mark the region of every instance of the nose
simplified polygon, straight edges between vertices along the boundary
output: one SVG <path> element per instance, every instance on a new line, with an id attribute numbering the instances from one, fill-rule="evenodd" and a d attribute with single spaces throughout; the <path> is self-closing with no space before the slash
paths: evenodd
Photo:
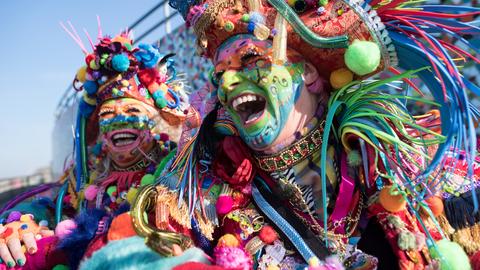
<path id="1" fill-rule="evenodd" d="M 221 86 L 224 92 L 228 93 L 234 90 L 236 86 L 237 86 L 241 83 L 243 79 L 240 72 L 230 70 L 225 72 L 222 76 L 221 81 Z"/>

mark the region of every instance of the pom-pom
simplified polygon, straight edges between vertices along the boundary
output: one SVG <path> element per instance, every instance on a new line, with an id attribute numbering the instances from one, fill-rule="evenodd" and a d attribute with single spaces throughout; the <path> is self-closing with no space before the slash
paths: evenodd
<path id="1" fill-rule="evenodd" d="M 319 6 L 322 7 L 326 6 L 328 4 L 328 0 L 319 0 L 318 3 Z"/>
<path id="2" fill-rule="evenodd" d="M 330 83 L 334 89 L 339 89 L 351 82 L 353 81 L 353 74 L 350 70 L 343 68 L 342 68 L 332 72 L 330 76 Z"/>
<path id="3" fill-rule="evenodd" d="M 355 150 L 353 150 L 348 153 L 347 160 L 348 164 L 352 167 L 356 167 L 360 166 L 362 161 L 361 156 L 359 152 Z"/>
<path id="4" fill-rule="evenodd" d="M 52 270 L 69 270 L 69 267 L 65 266 L 67 265 L 59 264 L 52 268 Z"/>
<path id="5" fill-rule="evenodd" d="M 19 221 L 22 216 L 22 213 L 18 211 L 12 211 L 8 216 L 6 222 L 7 223 L 16 222 L 14 221 Z"/>
<path id="6" fill-rule="evenodd" d="M 218 247 L 214 249 L 214 256 L 216 261 L 215 265 L 229 269 L 248 270 L 252 269 L 252 259 L 243 249 L 235 247 Z"/>
<path id="7" fill-rule="evenodd" d="M 127 71 L 130 65 L 130 61 L 126 55 L 122 54 L 118 54 L 112 57 L 112 68 L 117 71 L 119 72 L 123 72 Z"/>
<path id="8" fill-rule="evenodd" d="M 226 234 L 222 236 L 218 241 L 217 247 L 238 247 L 240 243 L 239 242 L 237 238 L 232 234 Z"/>
<path id="9" fill-rule="evenodd" d="M 84 66 L 82 67 L 77 71 L 76 78 L 77 80 L 83 83 L 86 81 L 87 69 L 87 68 L 88 67 Z"/>
<path id="10" fill-rule="evenodd" d="M 77 225 L 74 220 L 68 219 L 58 223 L 55 229 L 55 235 L 61 240 L 67 237 L 70 233 L 76 229 Z"/>
<path id="11" fill-rule="evenodd" d="M 161 109 L 167 106 L 167 100 L 165 99 L 165 95 L 163 91 L 162 90 L 158 90 L 154 92 L 153 95 L 152 95 L 155 101 L 156 106 Z"/>
<path id="12" fill-rule="evenodd" d="M 267 225 L 262 228 L 259 233 L 259 237 L 265 244 L 269 245 L 273 243 L 278 239 L 278 235 L 274 229 L 270 226 Z"/>
<path id="13" fill-rule="evenodd" d="M 480 269 L 480 251 L 477 252 L 473 255 L 470 257 L 470 261 L 471 263 L 472 269 L 476 269 L 474 270 Z"/>
<path id="14" fill-rule="evenodd" d="M 406 201 L 401 194 L 392 194 L 392 188 L 391 186 L 383 188 L 380 192 L 379 197 L 379 202 L 383 207 L 386 210 L 390 212 L 395 213 L 404 210 L 406 206 Z"/>
<path id="15" fill-rule="evenodd" d="M 94 81 L 85 81 L 84 85 L 83 83 L 83 88 L 89 95 L 93 95 L 96 94 L 97 90 L 98 90 L 98 86 L 96 82 Z"/>
<path id="16" fill-rule="evenodd" d="M 92 201 L 96 198 L 98 190 L 98 187 L 95 185 L 90 185 L 85 189 L 84 194 L 84 196 L 87 201 Z"/>
<path id="17" fill-rule="evenodd" d="M 220 195 L 216 203 L 216 209 L 218 214 L 223 215 L 227 214 L 232 210 L 234 201 L 232 197 L 228 195 Z"/>
<path id="18" fill-rule="evenodd" d="M 41 220 L 38 225 L 41 227 L 48 227 L 48 223 L 49 224 L 47 220 Z"/>
<path id="19" fill-rule="evenodd" d="M 142 177 L 141 182 L 141 184 L 139 185 L 143 186 L 147 185 L 152 184 L 155 182 L 155 178 L 154 175 L 150 174 L 146 174 Z"/>
<path id="20" fill-rule="evenodd" d="M 436 243 L 437 247 L 436 249 L 433 247 L 430 248 L 430 252 L 432 257 L 440 260 L 440 270 L 470 270 L 472 269 L 467 255 L 460 245 L 454 242 L 452 242 L 446 239 L 442 239 Z"/>
<path id="21" fill-rule="evenodd" d="M 409 231 L 404 231 L 399 234 L 398 241 L 398 247 L 402 250 L 406 251 L 411 250 L 417 250 L 416 240 L 417 240 L 414 234 Z"/>
<path id="22" fill-rule="evenodd" d="M 117 191 L 117 187 L 115 186 L 111 186 L 107 188 L 106 192 L 111 198 Z"/>
<path id="23" fill-rule="evenodd" d="M 157 64 L 161 57 L 159 52 L 156 48 L 149 44 L 148 44 L 143 43 L 139 45 L 140 50 L 135 53 L 135 58 L 136 56 L 137 60 L 143 63 L 144 67 L 149 69 L 154 68 L 156 64 Z"/>
<path id="24" fill-rule="evenodd" d="M 90 116 L 93 112 L 95 108 L 95 106 L 93 106 L 87 103 L 85 100 L 81 99 L 79 105 L 79 111 L 82 115 L 82 116 L 86 117 Z"/>
<path id="25" fill-rule="evenodd" d="M 133 205 L 133 203 L 138 193 L 138 189 L 134 188 L 130 188 L 128 192 L 127 191 L 126 199 L 130 205 Z"/>
<path id="26" fill-rule="evenodd" d="M 435 196 L 425 199 L 425 202 L 430 209 L 434 217 L 436 217 L 443 213 L 444 209 L 444 207 L 443 202 L 441 198 L 436 196 Z M 422 216 L 427 217 L 429 216 L 428 212 L 424 209 L 422 207 L 421 212 Z"/>
<path id="27" fill-rule="evenodd" d="M 361 76 L 366 75 L 375 71 L 379 67 L 381 57 L 380 50 L 378 46 L 375 42 L 355 40 L 347 49 L 344 56 L 345 63 L 350 70 L 356 74 Z"/>

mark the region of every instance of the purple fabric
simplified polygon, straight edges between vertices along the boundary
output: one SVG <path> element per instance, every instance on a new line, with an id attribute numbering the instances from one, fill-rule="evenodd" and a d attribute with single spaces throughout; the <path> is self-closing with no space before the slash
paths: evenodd
<path id="1" fill-rule="evenodd" d="M 5 204 L 5 205 L 0 211 L 0 215 L 4 214 L 7 211 L 11 209 L 23 201 L 36 195 L 46 191 L 59 185 L 56 183 L 51 183 L 49 184 L 45 184 L 41 185 L 23 193 L 18 196 L 17 196 Z"/>

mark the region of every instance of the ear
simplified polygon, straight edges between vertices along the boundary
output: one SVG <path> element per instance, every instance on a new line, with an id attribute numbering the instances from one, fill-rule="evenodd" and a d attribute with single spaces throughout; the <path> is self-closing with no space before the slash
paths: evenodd
<path id="1" fill-rule="evenodd" d="M 319 75 L 317 69 L 310 62 L 306 61 L 305 62 L 305 68 L 303 78 L 304 76 L 304 81 L 307 86 L 313 84 L 319 79 Z"/>
<path id="2" fill-rule="evenodd" d="M 319 74 L 315 66 L 309 62 L 307 60 L 305 63 L 305 67 L 303 76 L 305 84 L 305 85 L 310 93 L 317 94 L 323 93 L 323 92 L 328 89 L 325 89 L 326 85 L 325 80 Z"/>

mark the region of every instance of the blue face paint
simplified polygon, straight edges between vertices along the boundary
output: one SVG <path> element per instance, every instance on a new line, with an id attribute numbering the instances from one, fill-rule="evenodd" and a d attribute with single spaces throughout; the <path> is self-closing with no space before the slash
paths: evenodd
<path id="1" fill-rule="evenodd" d="M 130 128 L 132 129 L 143 130 L 152 129 L 157 123 L 153 120 L 149 119 L 149 117 L 145 115 L 141 116 L 130 116 L 118 115 L 114 117 L 107 119 L 103 119 L 99 121 L 100 132 L 103 134 L 113 131 L 122 129 L 126 129 Z"/>

